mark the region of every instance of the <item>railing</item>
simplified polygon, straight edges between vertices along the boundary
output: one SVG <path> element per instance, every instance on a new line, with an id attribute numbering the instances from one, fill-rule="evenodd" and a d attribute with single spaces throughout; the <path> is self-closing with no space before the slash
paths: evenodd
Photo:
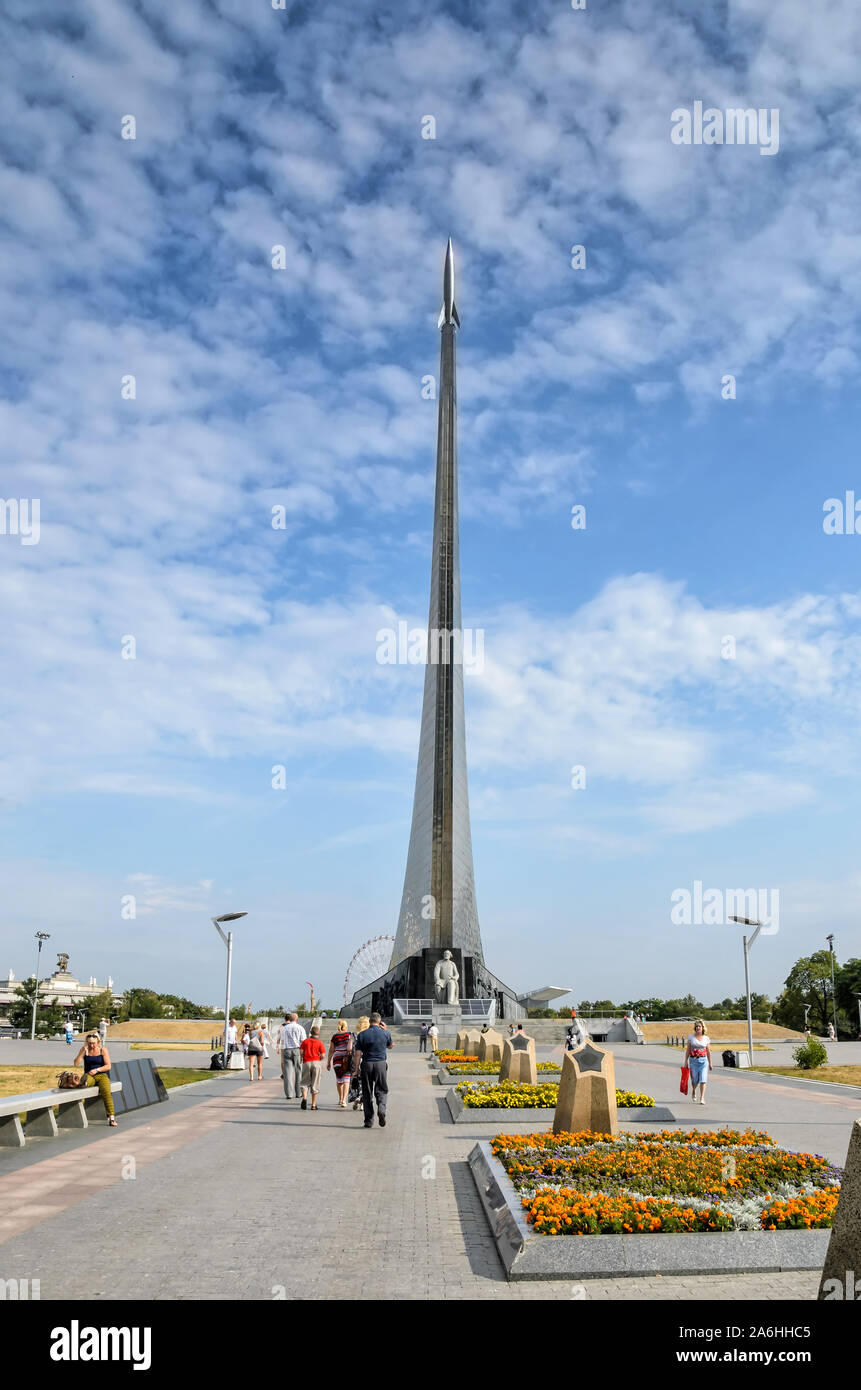
<path id="1" fill-rule="evenodd" d="M 495 1017 L 495 1011 L 496 1003 L 495 999 L 467 999 L 459 1001 L 462 1016 L 477 1017 L 485 1018 L 489 1021 Z"/>
<path id="2" fill-rule="evenodd" d="M 432 1019 L 435 1000 L 424 999 L 395 998 L 393 1002 L 396 1022 L 401 1022 L 410 1019 Z M 496 1017 L 496 1000 L 492 998 L 485 999 L 466 999 L 458 1001 L 461 1017 L 477 1018 L 490 1022 Z"/>
<path id="3" fill-rule="evenodd" d="M 407 1018 L 416 1019 L 431 1018 L 434 1000 L 428 999 L 397 999 L 393 1000 L 396 1020 L 400 1022 Z"/>

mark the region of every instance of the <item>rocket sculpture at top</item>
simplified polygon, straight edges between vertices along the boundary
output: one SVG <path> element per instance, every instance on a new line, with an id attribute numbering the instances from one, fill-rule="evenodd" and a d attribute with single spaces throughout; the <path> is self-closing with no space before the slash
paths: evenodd
<path id="1" fill-rule="evenodd" d="M 411 832 L 401 907 L 390 967 L 426 948 L 459 948 L 481 968 L 483 956 L 475 898 L 467 781 L 462 651 L 462 640 L 451 641 L 454 632 L 462 639 L 458 523 L 455 336 L 460 323 L 454 296 L 454 255 L 450 238 L 446 250 L 443 278 L 443 303 L 438 325 L 441 333 L 436 479 L 427 660 Z"/>
<path id="2" fill-rule="evenodd" d="M 454 259 L 451 238 L 448 239 L 444 268 L 443 285 L 443 304 L 438 323 L 440 329 L 446 324 L 454 324 L 460 328 L 460 321 L 454 299 Z"/>

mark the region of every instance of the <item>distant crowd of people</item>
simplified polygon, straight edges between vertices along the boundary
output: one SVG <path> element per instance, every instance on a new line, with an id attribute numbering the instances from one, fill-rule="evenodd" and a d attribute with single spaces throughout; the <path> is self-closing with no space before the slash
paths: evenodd
<path id="1" fill-rule="evenodd" d="M 285 1015 L 274 1040 L 265 1021 L 246 1023 L 238 1040 L 236 1020 L 230 1019 L 226 1042 L 229 1056 L 241 1049 L 247 1060 L 250 1082 L 263 1080 L 262 1066 L 273 1045 L 279 1058 L 284 1093 L 286 1100 L 299 1100 L 302 1111 L 317 1112 L 324 1061 L 327 1071 L 334 1072 L 339 1109 L 363 1107 L 365 1128 L 373 1127 L 375 1116 L 380 1127 L 385 1128 L 388 1095 L 387 1076 L 387 1052 L 395 1044 L 379 1013 L 360 1018 L 354 1033 L 343 1018 L 338 1020 L 328 1047 L 321 1041 L 322 1018 L 314 1019 L 307 1034 L 296 1012 Z"/>

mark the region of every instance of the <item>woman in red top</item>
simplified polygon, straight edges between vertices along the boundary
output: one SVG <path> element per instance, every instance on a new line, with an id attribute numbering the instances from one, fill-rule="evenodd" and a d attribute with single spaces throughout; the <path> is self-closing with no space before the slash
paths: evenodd
<path id="1" fill-rule="evenodd" d="M 317 1111 L 317 1100 L 322 1072 L 322 1064 L 326 1054 L 326 1049 L 319 1036 L 320 1030 L 319 1025 L 312 1025 L 311 1036 L 303 1040 L 300 1046 L 302 1065 L 301 1087 L 302 1091 L 301 1109 L 306 1111 L 309 1090 L 311 1094 L 311 1111 Z"/>

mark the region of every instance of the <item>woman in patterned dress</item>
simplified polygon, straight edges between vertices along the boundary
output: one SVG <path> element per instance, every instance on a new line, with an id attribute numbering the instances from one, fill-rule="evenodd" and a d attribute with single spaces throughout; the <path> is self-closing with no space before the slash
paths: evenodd
<path id="1" fill-rule="evenodd" d="M 331 1040 L 326 1070 L 331 1070 L 334 1065 L 339 1101 L 339 1108 L 346 1108 L 352 1068 L 354 1038 L 344 1019 L 338 1019 L 336 1030 Z"/>

